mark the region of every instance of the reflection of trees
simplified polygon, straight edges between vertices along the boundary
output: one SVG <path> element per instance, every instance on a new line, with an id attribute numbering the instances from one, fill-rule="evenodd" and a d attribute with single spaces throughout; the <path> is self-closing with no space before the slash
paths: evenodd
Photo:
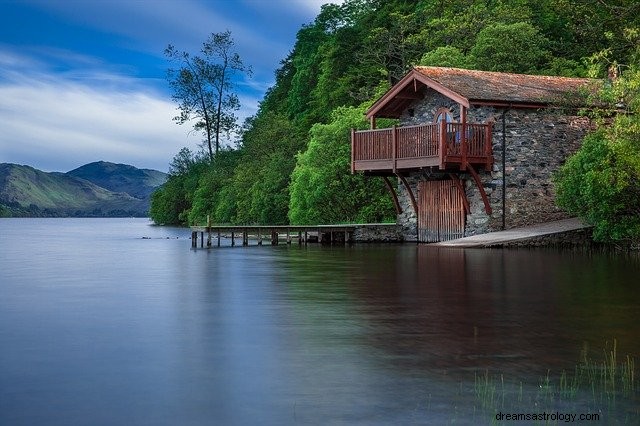
<path id="1" fill-rule="evenodd" d="M 602 336 L 615 329 L 620 340 L 631 341 L 629 333 L 616 328 L 615 321 L 628 329 L 630 318 L 610 311 L 601 302 L 602 291 L 583 294 L 575 299 L 582 286 L 600 288 L 591 278 L 603 277 L 596 268 L 610 269 L 611 263 L 597 263 L 592 267 L 587 256 L 544 250 L 472 250 L 436 248 L 422 245 L 398 246 L 358 246 L 347 249 L 308 250 L 303 253 L 292 251 L 283 273 L 289 289 L 295 300 L 297 317 L 320 324 L 315 330 L 328 338 L 322 344 L 335 344 L 334 337 L 346 345 L 359 345 L 364 347 L 374 363 L 411 370 L 456 372 L 489 368 L 508 373 L 539 376 L 549 369 L 573 368 L 584 339 Z M 598 325 L 591 322 L 589 311 L 597 313 Z M 571 273 L 577 269 L 584 271 L 577 281 Z M 624 281 L 622 274 L 616 273 L 617 279 Z"/>

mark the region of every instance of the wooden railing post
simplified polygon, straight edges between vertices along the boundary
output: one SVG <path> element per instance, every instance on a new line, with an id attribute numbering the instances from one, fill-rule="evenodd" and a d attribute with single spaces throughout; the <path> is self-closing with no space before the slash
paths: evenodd
<path id="1" fill-rule="evenodd" d="M 445 164 L 446 138 L 446 122 L 443 120 L 439 122 L 439 127 L 438 131 L 439 137 L 438 147 L 439 165 L 439 169 L 445 169 Z"/>
<path id="2" fill-rule="evenodd" d="M 485 170 L 490 171 L 493 160 L 492 157 L 492 124 L 486 124 L 485 131 L 485 153 L 486 157 Z"/>
<path id="3" fill-rule="evenodd" d="M 398 141 L 397 132 L 398 134 L 397 126 L 394 125 L 392 128 L 392 169 L 395 174 L 397 167 L 397 139 Z"/>
<path id="4" fill-rule="evenodd" d="M 461 131 L 462 133 L 460 138 L 461 148 L 461 163 L 460 168 L 461 170 L 465 170 L 467 166 L 467 137 L 466 133 L 467 129 L 467 125 L 464 121 L 461 126 Z"/>
<path id="5" fill-rule="evenodd" d="M 351 174 L 354 174 L 355 172 L 355 129 L 351 127 Z"/>

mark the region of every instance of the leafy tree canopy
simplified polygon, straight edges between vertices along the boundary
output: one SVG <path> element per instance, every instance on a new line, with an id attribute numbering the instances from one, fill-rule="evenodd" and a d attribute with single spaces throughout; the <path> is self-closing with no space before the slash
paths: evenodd
<path id="1" fill-rule="evenodd" d="M 197 123 L 195 129 L 204 133 L 206 150 L 204 155 L 181 151 L 172 164 L 172 177 L 154 197 L 151 216 L 159 223 L 204 223 L 208 214 L 214 222 L 249 224 L 373 221 L 389 217 L 391 201 L 379 179 L 349 174 L 349 128 L 365 126 L 362 102 L 371 102 L 415 64 L 419 64 L 556 75 L 605 77 L 612 64 L 637 63 L 638 29 L 640 25 L 640 3 L 636 0 L 595 1 L 589 0 L 415 0 L 346 0 L 340 5 L 324 5 L 315 20 L 299 30 L 295 43 L 275 74 L 275 83 L 266 93 L 255 116 L 243 124 L 237 147 L 219 150 L 220 161 L 212 161 L 219 146 L 216 135 L 237 129 L 234 114 L 237 103 L 232 86 L 197 79 L 204 77 L 234 83 L 233 75 L 222 71 L 224 60 L 215 46 L 228 46 L 227 70 L 240 74 L 248 71 L 233 52 L 230 32 L 221 33 L 209 40 L 196 57 L 171 47 L 166 52 L 176 69 L 169 71 L 176 101 L 187 101 L 176 121 Z M 594 137 L 610 146 L 613 135 L 604 129 Z M 628 159 L 633 145 L 623 149 L 616 146 L 616 155 Z M 609 156 L 607 161 L 621 163 L 622 158 Z M 205 87 L 208 93 L 201 97 L 197 87 Z M 214 124 L 220 104 L 220 125 Z M 616 182 L 623 182 L 622 175 L 616 175 Z M 635 81 L 627 74 L 627 82 Z M 625 105 L 634 105 L 628 98 Z M 624 125 L 633 128 L 633 122 Z"/>
<path id="2" fill-rule="evenodd" d="M 580 150 L 568 160 L 556 177 L 558 203 L 570 212 L 581 217 L 588 223 L 594 226 L 594 239 L 602 241 L 640 244 L 640 67 L 636 64 L 626 71 L 619 80 L 601 93 L 600 98 L 618 111 L 611 124 L 601 127 L 595 132 L 587 136 Z"/>
<path id="3" fill-rule="evenodd" d="M 178 103 L 179 115 L 174 118 L 178 125 L 193 121 L 195 130 L 203 132 L 211 161 L 218 151 L 221 145 L 220 136 L 235 131 L 237 118 L 234 113 L 240 108 L 238 97 L 233 91 L 234 75 L 241 72 L 251 74 L 251 69 L 245 66 L 237 53 L 233 51 L 234 43 L 229 30 L 221 33 L 214 33 L 203 43 L 200 56 L 192 55 L 185 51 L 179 51 L 173 46 L 169 44 L 164 53 L 171 62 L 178 64 L 179 68 L 168 70 L 168 82 L 173 91 L 173 99 Z"/>

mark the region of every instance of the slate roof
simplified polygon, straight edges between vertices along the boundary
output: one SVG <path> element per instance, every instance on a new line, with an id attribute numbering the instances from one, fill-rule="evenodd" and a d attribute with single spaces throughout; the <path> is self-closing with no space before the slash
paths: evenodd
<path id="1" fill-rule="evenodd" d="M 367 116 L 396 118 L 413 101 L 422 97 L 427 88 L 431 88 L 451 98 L 467 107 L 475 103 L 494 105 L 511 105 L 518 104 L 522 106 L 542 107 L 562 101 L 567 95 L 597 86 L 598 80 L 582 78 L 575 78 L 518 74 L 461 69 L 457 68 L 416 66 L 409 73 L 376 102 L 368 111 Z"/>

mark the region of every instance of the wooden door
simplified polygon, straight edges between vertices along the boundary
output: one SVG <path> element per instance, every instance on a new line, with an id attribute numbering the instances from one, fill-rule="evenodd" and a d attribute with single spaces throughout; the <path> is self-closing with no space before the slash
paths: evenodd
<path id="1" fill-rule="evenodd" d="M 462 195 L 452 180 L 442 180 L 438 181 L 420 181 L 418 187 L 418 241 L 423 242 L 433 242 L 444 241 L 463 237 L 465 226 L 465 212 Z"/>

